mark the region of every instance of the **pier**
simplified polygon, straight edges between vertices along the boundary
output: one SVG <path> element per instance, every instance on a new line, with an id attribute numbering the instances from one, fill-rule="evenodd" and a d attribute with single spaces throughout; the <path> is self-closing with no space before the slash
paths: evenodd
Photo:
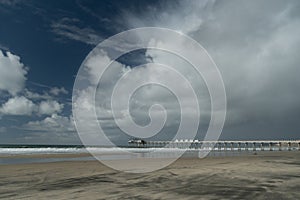
<path id="1" fill-rule="evenodd" d="M 276 150 L 281 151 L 285 151 L 300 150 L 300 140 L 261 140 L 253 141 L 255 140 L 247 141 L 208 141 L 194 140 L 190 140 L 184 139 L 186 140 L 162 141 L 148 141 L 141 139 L 134 139 L 128 141 L 129 147 L 152 148 L 167 148 L 190 149 L 202 149 L 207 150 L 230 151 L 243 151 L 241 150 L 248 151 L 254 151 L 258 150 L 263 151 L 272 151 Z"/>

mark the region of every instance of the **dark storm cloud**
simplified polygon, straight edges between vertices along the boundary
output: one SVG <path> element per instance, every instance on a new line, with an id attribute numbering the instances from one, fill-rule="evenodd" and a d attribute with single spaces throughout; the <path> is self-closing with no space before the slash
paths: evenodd
<path id="1" fill-rule="evenodd" d="M 160 12 L 153 16 L 153 12 L 145 12 L 140 18 L 134 14 L 128 14 L 127 22 L 131 27 L 150 26 L 166 27 L 181 31 L 191 36 L 203 45 L 208 51 L 217 64 L 222 74 L 226 88 L 228 100 L 228 108 L 227 119 L 222 137 L 227 138 L 299 138 L 300 100 L 300 80 L 297 76 L 300 72 L 298 51 L 300 51 L 300 1 L 264 1 L 181 1 L 175 4 L 165 6 L 166 10 Z"/>
<path id="2" fill-rule="evenodd" d="M 299 134 L 299 92 L 300 81 L 297 77 L 300 71 L 298 53 L 300 49 L 300 20 L 299 15 L 300 5 L 299 1 L 233 1 L 166 1 L 140 6 L 117 6 L 119 11 L 109 21 L 116 31 L 121 26 L 121 30 L 146 26 L 153 26 L 171 28 L 187 34 L 195 39 L 205 47 L 218 65 L 224 79 L 228 100 L 228 113 L 223 136 L 225 138 L 260 138 L 289 137 L 296 138 Z M 84 37 L 94 36 L 93 29 L 79 29 L 70 25 L 66 32 L 59 33 L 59 29 L 55 32 L 70 38 L 91 44 L 96 44 L 98 40 L 92 40 Z M 100 19 L 105 19 L 93 9 L 80 4 L 86 12 Z M 144 60 L 139 54 L 138 64 Z M 88 30 L 86 34 L 84 30 Z"/>
<path id="3" fill-rule="evenodd" d="M 212 19 L 203 24 L 203 28 L 192 34 L 199 41 L 203 43 L 217 63 L 222 73 L 227 88 L 228 104 L 228 116 L 226 126 L 224 132 L 231 135 L 229 137 L 250 138 L 298 138 L 300 129 L 298 124 L 300 117 L 299 112 L 300 104 L 299 100 L 300 96 L 299 90 L 300 82 L 297 76 L 300 72 L 299 63 L 299 58 L 297 55 L 300 49 L 300 15 L 295 13 L 300 10 L 300 5 L 298 1 L 290 1 L 286 2 L 278 1 L 243 1 L 243 3 L 233 1 L 225 3 L 220 3 L 216 4 L 212 12 Z"/>

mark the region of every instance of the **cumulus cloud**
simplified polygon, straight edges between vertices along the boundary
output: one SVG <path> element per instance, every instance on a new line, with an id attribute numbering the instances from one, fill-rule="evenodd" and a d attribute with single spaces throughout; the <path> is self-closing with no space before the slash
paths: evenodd
<path id="1" fill-rule="evenodd" d="M 51 116 L 39 121 L 31 121 L 24 125 L 23 125 L 22 129 L 23 128 L 26 130 L 38 132 L 57 133 L 63 133 L 74 132 L 75 130 L 74 122 L 73 121 L 72 117 L 67 117 L 56 114 L 52 114 Z"/>
<path id="2" fill-rule="evenodd" d="M 38 114 L 43 115 L 50 115 L 54 113 L 60 113 L 62 110 L 64 106 L 56 101 L 52 100 L 47 100 L 49 101 L 42 101 L 39 105 Z"/>
<path id="3" fill-rule="evenodd" d="M 41 101 L 39 104 L 34 102 L 27 98 L 23 96 L 16 96 L 18 97 L 13 97 L 11 98 L 0 107 L 0 115 L 25 115 L 30 116 L 34 114 L 41 115 L 50 115 L 54 113 L 60 113 L 62 110 L 64 106 L 56 101 L 54 100 Z"/>
<path id="4" fill-rule="evenodd" d="M 5 56 L 0 49 L 0 90 L 4 91 L 9 93 L 9 97 L 7 100 L 1 99 L 5 102 L 0 106 L 0 115 L 24 115 L 28 116 L 35 115 L 51 115 L 55 113 L 60 113 L 64 106 L 64 105 L 53 99 L 61 94 L 66 94 L 69 92 L 63 87 L 56 87 L 50 88 L 49 92 L 45 91 L 41 94 L 36 92 L 33 92 L 28 89 L 25 84 L 27 77 L 26 77 L 28 70 L 20 60 L 20 57 L 7 51 Z"/>
<path id="5" fill-rule="evenodd" d="M 22 96 L 20 97 L 14 97 L 10 99 L 5 103 L 4 103 L 0 109 L 0 114 L 5 115 L 32 115 L 36 107 L 34 103 L 30 100 Z"/>
<path id="6" fill-rule="evenodd" d="M 5 56 L 1 49 L 0 52 L 0 90 L 5 91 L 11 94 L 11 95 L 15 95 L 19 92 L 24 88 L 26 79 L 26 75 L 28 70 L 24 65 L 24 64 L 20 62 L 20 57 L 9 52 L 8 53 L 7 51 Z"/>

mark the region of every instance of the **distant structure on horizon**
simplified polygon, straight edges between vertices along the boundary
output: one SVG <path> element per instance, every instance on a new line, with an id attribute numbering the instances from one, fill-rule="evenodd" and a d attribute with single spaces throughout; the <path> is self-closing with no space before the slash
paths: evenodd
<path id="1" fill-rule="evenodd" d="M 209 141 L 191 140 L 185 139 L 170 141 L 147 141 L 143 139 L 135 138 L 128 141 L 129 147 L 144 148 L 168 148 L 189 149 L 193 149 L 216 150 L 223 150 L 227 151 L 228 150 L 254 150 L 252 151 L 260 150 L 262 151 L 267 150 L 271 151 L 276 150 L 280 151 L 285 150 L 291 151 L 292 150 L 300 150 L 300 140 L 272 140 L 240 141 Z"/>

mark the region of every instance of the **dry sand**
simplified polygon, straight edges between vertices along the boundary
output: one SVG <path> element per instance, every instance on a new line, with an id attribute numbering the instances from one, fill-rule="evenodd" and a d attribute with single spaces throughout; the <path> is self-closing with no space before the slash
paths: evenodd
<path id="1" fill-rule="evenodd" d="M 168 167 L 158 171 L 142 174 L 133 174 L 115 171 L 107 167 L 96 161 L 81 161 L 29 164 L 0 165 L 0 198 L 7 199 L 119 199 L 276 199 L 300 199 L 300 151 L 294 151 L 292 152 L 258 152 L 257 155 L 248 155 L 236 157 L 211 157 L 203 159 L 187 158 L 180 159 Z"/>

